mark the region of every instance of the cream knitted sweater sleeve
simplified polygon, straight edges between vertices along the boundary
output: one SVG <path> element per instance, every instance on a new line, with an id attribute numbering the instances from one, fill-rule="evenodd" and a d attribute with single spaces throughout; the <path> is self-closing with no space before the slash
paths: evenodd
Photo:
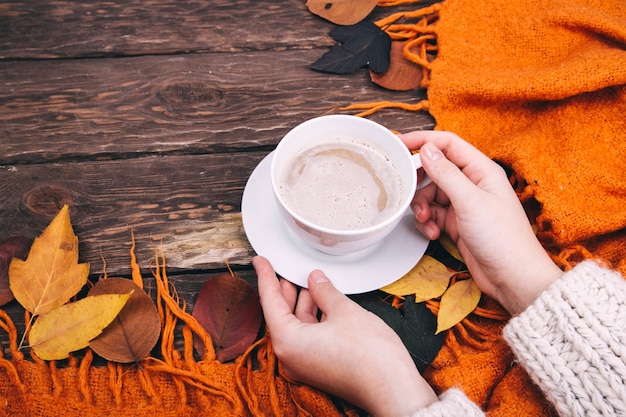
<path id="1" fill-rule="evenodd" d="M 504 338 L 511 347 L 520 363 L 554 406 L 560 416 L 626 416 L 626 281 L 618 274 L 602 267 L 592 261 L 585 261 L 566 273 L 521 314 L 511 320 L 504 330 Z"/>
<path id="2" fill-rule="evenodd" d="M 555 407 L 560 416 L 626 416 L 626 281 L 618 274 L 602 267 L 591 261 L 585 261 L 566 273 L 521 314 L 511 319 L 504 330 L 504 336 L 521 364 Z M 460 391 L 452 389 L 442 393 L 439 401 L 413 414 L 412 417 L 467 416 L 483 416 L 482 412 Z"/>

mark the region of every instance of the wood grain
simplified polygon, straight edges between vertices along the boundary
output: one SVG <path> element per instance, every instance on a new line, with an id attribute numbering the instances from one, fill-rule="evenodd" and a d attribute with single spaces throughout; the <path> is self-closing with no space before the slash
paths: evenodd
<path id="1" fill-rule="evenodd" d="M 15 63 L 0 62 L 0 73 L 7 88 L 0 89 L 0 164 L 8 164 L 79 159 L 106 159 L 135 157 L 136 153 L 153 154 L 188 154 L 272 148 L 290 128 L 303 121 L 352 103 L 382 100 L 415 102 L 425 97 L 421 91 L 393 92 L 376 87 L 369 79 L 369 74 L 364 70 L 349 76 L 322 74 L 307 68 L 319 55 L 320 51 L 276 51 L 231 54 L 204 54 L 123 58 L 39 61 Z M 372 117 L 393 129 L 402 131 L 432 127 L 433 121 L 428 114 L 384 111 Z"/>
<path id="2" fill-rule="evenodd" d="M 308 13 L 302 0 L 259 1 L 255 0 L 212 0 L 206 1 L 144 0 L 78 2 L 71 1 L 18 0 L 0 4 L 0 58 L 57 58 L 212 52 L 235 52 L 293 48 L 304 49 L 333 44 L 327 33 L 333 25 Z"/>
<path id="3" fill-rule="evenodd" d="M 103 257 L 109 274 L 129 274 L 131 231 L 135 233 L 137 244 L 136 252 L 141 266 L 147 270 L 152 263 L 154 249 L 162 247 L 168 259 L 168 267 L 173 271 L 224 268 L 228 260 L 233 265 L 249 263 L 252 252 L 243 231 L 240 212 L 241 195 L 246 181 L 254 167 L 267 154 L 263 152 L 174 156 L 161 157 L 151 156 L 129 160 L 123 160 L 24 165 L 17 168 L 0 170 L 0 192 L 4 197 L 0 212 L 0 225 L 5 236 L 20 235 L 33 238 L 40 234 L 63 204 L 70 205 L 70 218 L 80 242 L 81 261 L 91 262 L 91 274 L 103 274 Z"/>
<path id="4" fill-rule="evenodd" d="M 306 0 L 193 0 L 184 2 L 173 0 L 121 0 L 85 2 L 58 0 L 53 2 L 45 0 L 16 0 L 0 4 L 0 59 L 33 59 L 151 55 L 218 52 L 237 53 L 241 52 L 295 49 L 309 49 L 331 46 L 334 42 L 328 33 L 335 25 L 310 13 L 305 5 Z M 389 9 L 377 7 L 367 18 L 374 21 L 394 12 L 422 7 L 441 0 L 423 0 L 416 4 Z"/>

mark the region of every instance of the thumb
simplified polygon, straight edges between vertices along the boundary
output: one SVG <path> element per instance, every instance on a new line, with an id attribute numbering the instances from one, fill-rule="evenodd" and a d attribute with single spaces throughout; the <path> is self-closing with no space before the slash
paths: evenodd
<path id="1" fill-rule="evenodd" d="M 308 289 L 313 301 L 323 313 L 327 315 L 341 307 L 343 305 L 352 303 L 352 301 L 337 289 L 334 286 L 325 274 L 319 270 L 313 270 L 308 278 Z"/>
<path id="2" fill-rule="evenodd" d="M 461 170 L 458 166 L 446 158 L 441 150 L 431 143 L 426 143 L 420 150 L 420 157 L 425 171 L 432 180 L 448 197 L 453 204 L 457 201 L 463 201 L 462 199 L 471 197 L 475 192 L 475 185 Z"/>

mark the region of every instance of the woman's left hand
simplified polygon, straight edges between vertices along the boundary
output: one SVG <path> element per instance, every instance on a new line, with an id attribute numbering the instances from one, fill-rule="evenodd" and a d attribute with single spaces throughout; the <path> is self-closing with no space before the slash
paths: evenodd
<path id="1" fill-rule="evenodd" d="M 394 416 L 407 415 L 437 400 L 435 393 L 419 373 L 399 336 L 377 316 L 367 311 L 338 291 L 320 270 L 313 271 L 308 278 L 308 289 L 302 289 L 299 294 L 295 286 L 285 280 L 278 280 L 272 266 L 264 257 L 254 257 L 253 264 L 257 273 L 260 298 L 271 340 L 276 354 L 289 378 L 314 386 L 345 400 L 376 416 Z"/>

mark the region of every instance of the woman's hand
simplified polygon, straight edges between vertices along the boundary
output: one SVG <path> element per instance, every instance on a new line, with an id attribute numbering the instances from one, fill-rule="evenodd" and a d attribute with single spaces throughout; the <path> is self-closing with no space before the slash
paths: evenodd
<path id="1" fill-rule="evenodd" d="M 437 239 L 442 231 L 446 232 L 456 243 L 474 279 L 482 291 L 495 298 L 512 314 L 518 314 L 534 301 L 539 294 L 563 274 L 551 260 L 535 236 L 525 213 L 502 168 L 475 148 L 452 133 L 437 131 L 417 131 L 399 136 L 411 150 L 419 149 L 424 169 L 434 183 L 417 191 L 412 204 L 418 229 L 430 239 Z"/>
<path id="2" fill-rule="evenodd" d="M 417 370 L 411 357 L 397 334 L 377 316 L 367 311 L 335 289 L 327 277 L 319 270 L 313 271 L 308 278 L 308 289 L 302 289 L 298 294 L 295 286 L 287 281 L 278 280 L 272 267 L 264 257 L 254 257 L 253 264 L 257 273 L 260 298 L 273 346 L 287 376 L 292 379 L 312 385 L 350 402 L 376 416 L 398 416 L 407 415 L 437 400 L 436 395 Z"/>

